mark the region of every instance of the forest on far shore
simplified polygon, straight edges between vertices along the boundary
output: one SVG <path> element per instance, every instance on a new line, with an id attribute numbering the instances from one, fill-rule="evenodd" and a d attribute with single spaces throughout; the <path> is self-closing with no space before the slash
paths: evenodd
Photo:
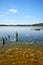
<path id="1" fill-rule="evenodd" d="M 14 25 L 16 24 L 11 25 L 9 24 L 10 25 L 4 24 L 0 24 L 0 26 L 43 26 L 43 23 L 40 23 L 36 24 L 27 24 L 29 25 L 25 24 L 21 25 L 23 24 L 18 24 Z"/>

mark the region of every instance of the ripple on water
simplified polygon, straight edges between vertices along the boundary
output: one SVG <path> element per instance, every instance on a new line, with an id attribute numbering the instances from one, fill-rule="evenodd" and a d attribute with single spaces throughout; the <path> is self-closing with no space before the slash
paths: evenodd
<path id="1" fill-rule="evenodd" d="M 0 59 L 0 64 L 2 62 Z"/>
<path id="2" fill-rule="evenodd" d="M 11 53 L 11 49 L 9 49 L 5 51 L 5 53 L 10 54 Z"/>
<path id="3" fill-rule="evenodd" d="M 10 52 L 13 50 L 9 49 L 7 50 Z"/>
<path id="4" fill-rule="evenodd" d="M 34 57 L 34 54 L 32 53 L 28 56 L 33 57 Z"/>
<path id="5" fill-rule="evenodd" d="M 37 52 L 41 55 L 42 55 L 42 52 L 40 51 Z"/>
<path id="6" fill-rule="evenodd" d="M 14 58 L 14 56 L 12 55 L 9 57 Z"/>

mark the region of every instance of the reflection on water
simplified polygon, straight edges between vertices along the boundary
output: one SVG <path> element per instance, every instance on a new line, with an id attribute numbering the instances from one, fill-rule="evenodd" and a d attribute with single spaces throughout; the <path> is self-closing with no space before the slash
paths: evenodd
<path id="1" fill-rule="evenodd" d="M 23 26 L 24 27 L 18 26 L 3 26 L 5 27 L 0 27 L 0 43 L 2 43 L 2 37 L 7 38 L 8 38 L 8 35 L 10 35 L 10 40 L 8 39 L 6 43 L 14 43 L 15 41 L 16 36 L 16 32 L 18 32 L 18 42 L 28 42 L 35 41 L 33 42 L 39 41 L 39 42 L 43 41 L 43 30 L 37 31 L 34 30 L 35 29 L 43 29 L 43 27 L 39 26 L 41 27 L 37 26 L 39 27 L 35 26 L 36 27 L 32 26 L 28 27 L 30 26 L 25 27 Z M 32 30 L 30 29 L 34 29 Z"/>
<path id="2" fill-rule="evenodd" d="M 38 31 L 30 30 L 35 27 L 0 27 L 0 65 L 43 65 L 43 30 Z M 4 38 L 6 44 L 4 46 L 2 43 L 2 38 Z M 16 42 L 16 32 L 18 32 L 18 42 Z M 35 28 L 37 28 L 36 26 Z M 41 27 L 40 26 L 40 28 L 41 28 Z M 43 27 L 42 26 L 42 28 L 43 28 Z"/>

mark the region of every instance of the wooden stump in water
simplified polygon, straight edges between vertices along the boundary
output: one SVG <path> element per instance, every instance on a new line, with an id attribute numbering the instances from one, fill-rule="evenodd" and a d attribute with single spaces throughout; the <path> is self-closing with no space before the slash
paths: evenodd
<path id="1" fill-rule="evenodd" d="M 18 42 L 18 33 L 16 31 L 16 42 Z"/>
<path id="2" fill-rule="evenodd" d="M 8 35 L 9 40 L 10 39 L 10 35 Z"/>
<path id="3" fill-rule="evenodd" d="M 3 37 L 3 45 L 5 45 L 5 39 Z"/>
<path id="4" fill-rule="evenodd" d="M 7 41 L 7 37 L 5 37 L 6 42 Z"/>

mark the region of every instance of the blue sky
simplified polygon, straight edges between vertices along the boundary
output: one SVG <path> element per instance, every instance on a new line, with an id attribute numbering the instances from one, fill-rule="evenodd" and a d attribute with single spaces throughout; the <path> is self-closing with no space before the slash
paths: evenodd
<path id="1" fill-rule="evenodd" d="M 0 24 L 28 24 L 39 23 L 43 23 L 43 0 L 0 0 Z"/>

